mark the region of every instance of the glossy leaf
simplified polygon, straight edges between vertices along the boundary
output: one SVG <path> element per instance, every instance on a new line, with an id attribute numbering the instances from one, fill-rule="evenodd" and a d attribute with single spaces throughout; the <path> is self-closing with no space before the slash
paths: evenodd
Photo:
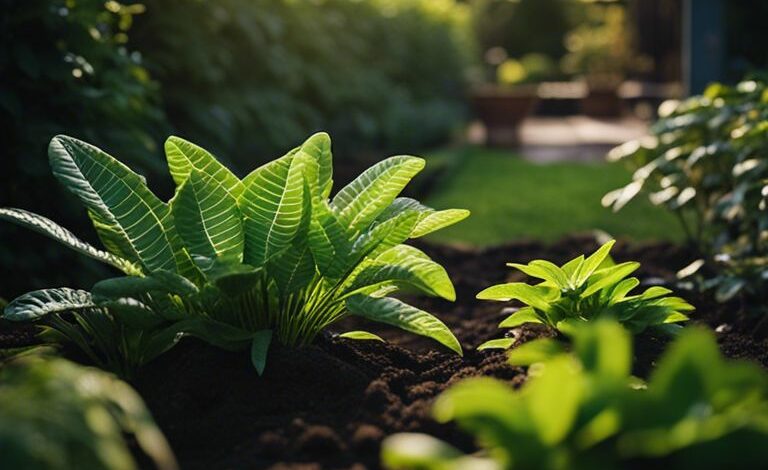
<path id="1" fill-rule="evenodd" d="M 267 355 L 272 336 L 272 330 L 263 330 L 255 333 L 251 344 L 251 362 L 259 375 L 263 374 L 266 364 Z"/>
<path id="2" fill-rule="evenodd" d="M 382 253 L 363 266 L 350 285 L 345 291 L 344 296 L 363 288 L 378 285 L 382 283 L 403 283 L 411 285 L 432 295 L 436 295 L 451 301 L 455 300 L 455 290 L 444 268 L 430 259 L 427 255 L 415 248 L 405 245 L 398 245 Z"/>
<path id="3" fill-rule="evenodd" d="M 196 171 L 206 175 L 219 183 L 219 186 L 229 193 L 233 198 L 237 199 L 244 189 L 239 179 L 227 168 L 217 160 L 214 156 L 204 149 L 179 137 L 171 136 L 166 141 L 164 146 L 170 172 L 178 188 Z"/>
<path id="4" fill-rule="evenodd" d="M 351 331 L 339 334 L 340 339 L 341 338 L 356 340 L 370 340 L 382 342 L 386 342 L 381 337 L 373 333 L 367 332 L 368 331 L 354 330 L 356 331 Z"/>
<path id="5" fill-rule="evenodd" d="M 125 246 L 129 246 L 136 261 L 149 271 L 161 269 L 177 270 L 177 263 L 168 233 L 170 213 L 168 207 L 149 191 L 141 177 L 110 156 L 93 146 L 67 136 L 57 136 L 51 142 L 49 149 L 49 158 L 54 175 L 97 217 L 100 223 L 106 226 Z"/>
<path id="6" fill-rule="evenodd" d="M 445 324 L 427 312 L 411 306 L 399 300 L 391 298 L 378 298 L 359 295 L 349 298 L 346 302 L 347 307 L 351 313 L 370 320 L 395 326 L 401 329 L 433 339 L 462 356 L 462 349 L 458 341 Z"/>
<path id="7" fill-rule="evenodd" d="M 55 289 L 46 289 L 33 291 L 16 298 L 5 307 L 2 318 L 12 321 L 34 321 L 51 314 L 63 313 L 77 310 L 88 309 L 97 307 L 92 298 L 90 292 L 66 288 L 57 288 Z"/>
<path id="8" fill-rule="evenodd" d="M 100 250 L 85 242 L 79 239 L 69 231 L 47 218 L 21 209 L 5 208 L 0 208 L 0 219 L 4 219 L 15 223 L 47 236 L 72 249 L 80 253 L 107 264 L 109 264 L 129 274 L 136 274 L 140 272 L 140 268 L 129 261 L 111 253 Z"/>
<path id="9" fill-rule="evenodd" d="M 242 261 L 245 241 L 242 219 L 236 198 L 221 184 L 212 177 L 193 169 L 187 179 L 181 186 L 176 196 L 171 203 L 171 208 L 175 225 L 178 233 L 192 256 L 202 256 L 214 258 L 222 258 Z"/>
<path id="10" fill-rule="evenodd" d="M 304 205 L 303 195 L 304 183 L 302 173 L 302 160 L 297 158 L 275 160 L 261 167 L 248 176 L 245 189 L 238 202 L 244 218 L 243 223 L 246 243 L 244 261 L 256 267 L 263 266 L 269 259 L 288 247 L 300 228 Z"/>
<path id="11" fill-rule="evenodd" d="M 398 156 L 389 158 L 378 163 L 365 171 L 357 178 L 344 188 L 333 198 L 332 209 L 337 215 L 341 225 L 354 232 L 359 231 L 366 227 L 392 203 L 395 198 L 413 177 L 425 167 L 424 159 L 407 156 Z"/>

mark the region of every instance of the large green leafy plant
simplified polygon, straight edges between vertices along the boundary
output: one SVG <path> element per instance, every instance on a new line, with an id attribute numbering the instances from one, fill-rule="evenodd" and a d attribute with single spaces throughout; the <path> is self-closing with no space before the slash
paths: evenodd
<path id="1" fill-rule="evenodd" d="M 132 451 L 141 450 L 146 454 L 144 466 L 150 461 L 160 470 L 172 470 L 177 468 L 175 459 L 166 440 L 156 425 L 138 394 L 127 384 L 100 370 L 79 366 L 63 359 L 31 356 L 11 360 L 0 368 L 0 467 L 11 469 L 34 469 L 63 470 L 77 468 L 116 470 L 130 470 L 140 468 Z M 131 445 L 126 438 L 130 435 L 135 441 Z"/>
<path id="2" fill-rule="evenodd" d="M 167 205 L 156 197 L 138 174 L 97 148 L 70 137 L 58 136 L 52 140 L 49 153 L 53 174 L 83 202 L 107 251 L 92 248 L 46 218 L 15 209 L 1 209 L 0 216 L 42 232 L 78 251 L 124 271 L 128 275 L 96 283 L 91 292 L 62 289 L 35 291 L 12 301 L 6 308 L 3 318 L 20 321 L 44 319 L 50 329 L 130 369 L 143 363 L 172 346 L 184 334 L 194 335 L 222 347 L 235 349 L 250 345 L 253 363 L 261 372 L 272 335 L 288 346 L 308 345 L 325 327 L 351 314 L 431 337 L 459 354 L 462 348 L 446 326 L 432 315 L 388 296 L 403 287 L 454 300 L 454 289 L 444 269 L 418 249 L 403 244 L 407 239 L 421 236 L 465 218 L 469 212 L 462 210 L 435 211 L 397 193 L 425 166 L 422 159 L 409 156 L 390 157 L 373 166 L 329 199 L 332 188 L 332 165 L 329 135 L 320 132 L 286 155 L 257 169 L 241 180 L 205 150 L 179 138 L 171 137 L 165 144 L 170 172 L 178 187 L 175 195 Z M 350 337 L 371 337 L 357 332 Z M 64 316 L 74 312 L 74 321 Z"/>
<path id="3" fill-rule="evenodd" d="M 683 333 L 663 356 L 646 384 L 631 375 L 632 341 L 625 329 L 613 322 L 600 321 L 573 330 L 573 352 L 564 352 L 559 343 L 549 338 L 524 344 L 510 353 L 510 363 L 529 366 L 529 380 L 518 391 L 498 380 L 487 378 L 468 379 L 451 387 L 438 398 L 432 411 L 439 422 L 453 421 L 476 437 L 482 453 L 468 456 L 448 444 L 425 435 L 415 434 L 394 435 L 383 442 L 382 461 L 389 468 L 430 470 L 539 468 L 543 469 L 638 468 L 761 468 L 768 464 L 768 451 L 764 444 L 768 438 L 768 376 L 758 365 L 723 360 L 712 333 L 702 329 L 692 329 Z"/>
<path id="4" fill-rule="evenodd" d="M 667 333 L 674 333 L 681 327 L 676 324 L 689 318 L 683 313 L 693 310 L 692 306 L 681 298 L 667 296 L 672 290 L 659 286 L 652 286 L 640 294 L 628 295 L 641 283 L 636 277 L 627 277 L 641 266 L 636 262 L 626 262 L 615 264 L 608 255 L 615 242 L 610 240 L 589 257 L 579 256 L 560 267 L 546 260 L 535 260 L 525 265 L 514 263 L 507 264 L 532 277 L 542 281 L 535 285 L 519 282 L 501 284 L 485 289 L 477 295 L 477 299 L 507 301 L 516 299 L 526 305 L 513 313 L 498 326 L 505 328 L 514 328 L 526 323 L 537 323 L 546 325 L 555 330 L 567 331 L 578 324 L 606 317 L 616 319 L 633 333 L 640 333 L 649 328 Z M 484 343 L 480 348 L 509 348 L 514 342 L 514 338 L 503 338 Z"/>
<path id="5" fill-rule="evenodd" d="M 659 109 L 660 119 L 652 128 L 651 136 L 624 144 L 610 152 L 609 159 L 627 162 L 635 171 L 629 184 L 606 195 L 603 204 L 619 210 L 640 194 L 647 193 L 652 203 L 669 209 L 677 215 L 688 239 L 702 254 L 702 260 L 683 272 L 690 275 L 705 265 L 715 274 L 707 274 L 703 288 L 714 288 L 718 299 L 725 302 L 739 293 L 763 295 L 768 277 L 768 214 L 764 201 L 768 185 L 768 162 L 765 157 L 768 150 L 768 87 L 764 80 L 747 80 L 733 87 L 713 83 L 701 96 L 695 96 L 680 102 L 666 102 Z"/>

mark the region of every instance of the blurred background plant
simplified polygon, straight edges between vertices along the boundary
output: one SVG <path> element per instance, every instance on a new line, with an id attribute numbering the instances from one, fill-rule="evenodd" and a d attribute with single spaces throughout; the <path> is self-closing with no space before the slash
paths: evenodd
<path id="1" fill-rule="evenodd" d="M 474 436 L 482 450 L 469 456 L 448 444 L 423 434 L 394 434 L 382 443 L 382 462 L 388 469 L 446 470 L 472 468 L 488 470 L 527 468 L 553 469 L 626 468 L 760 468 L 768 464 L 768 452 L 761 444 L 768 436 L 768 374 L 756 364 L 725 360 L 720 352 L 714 335 L 705 329 L 689 328 L 666 350 L 647 382 L 632 376 L 632 340 L 617 323 L 598 321 L 574 331 L 572 352 L 565 352 L 554 339 L 539 339 L 522 345 L 510 352 L 510 364 L 528 366 L 529 379 L 518 389 L 500 380 L 484 377 L 467 379 L 452 386 L 438 397 L 433 408 L 434 419 L 443 423 L 451 421 Z"/>
<path id="2" fill-rule="evenodd" d="M 629 70 L 647 68 L 646 59 L 632 52 L 632 31 L 626 17 L 626 9 L 620 5 L 608 5 L 600 8 L 585 9 L 583 21 L 565 35 L 564 43 L 568 52 L 561 58 L 561 66 L 564 73 L 570 76 L 582 76 L 592 87 L 617 87 Z"/>
<path id="3" fill-rule="evenodd" d="M 0 467 L 10 469 L 46 469 L 51 470 L 79 468 L 114 470 L 130 470 L 140 468 L 133 452 L 140 451 L 145 453 L 142 468 L 156 468 L 160 470 L 175 470 L 177 465 L 170 447 L 139 396 L 129 385 L 98 369 L 84 367 L 61 358 L 46 358 L 29 352 L 0 366 Z"/>
<path id="4" fill-rule="evenodd" d="M 741 293 L 765 297 L 768 281 L 768 214 L 764 201 L 768 177 L 768 87 L 764 79 L 757 77 L 732 87 L 717 83 L 710 86 L 703 94 L 680 101 L 668 101 L 658 110 L 661 118 L 652 128 L 652 136 L 627 143 L 613 150 L 608 159 L 624 161 L 634 172 L 631 183 L 606 195 L 602 202 L 617 211 L 640 194 L 647 194 L 653 204 L 664 207 L 676 215 L 689 243 L 696 247 L 703 258 L 681 272 L 684 277 L 694 276 L 698 270 L 702 288 L 715 288 L 717 300 L 726 301 Z"/>
<path id="5" fill-rule="evenodd" d="M 519 60 L 510 58 L 505 60 L 499 64 L 496 73 L 496 80 L 499 85 L 504 86 L 514 85 L 524 83 L 536 83 L 555 78 L 558 74 L 558 69 L 557 65 L 549 56 L 538 53 L 530 53 L 521 57 Z"/>
<path id="6" fill-rule="evenodd" d="M 462 96 L 465 69 L 474 54 L 467 7 L 452 0 L 323 0 L 308 2 L 289 0 L 226 0 L 215 2 L 195 0 L 146 0 L 150 13 L 137 20 L 132 45 L 145 53 L 154 77 L 163 85 L 165 107 L 170 120 L 179 134 L 190 136 L 235 166 L 241 173 L 299 143 L 310 131 L 325 130 L 334 135 L 334 143 L 341 158 L 373 149 L 384 151 L 412 151 L 446 141 L 465 117 Z"/>
<path id="7" fill-rule="evenodd" d="M 47 142 L 58 133 L 77 135 L 112 151 L 119 151 L 125 161 L 148 175 L 161 167 L 161 161 L 152 157 L 159 151 L 158 139 L 169 132 L 160 106 L 157 83 L 151 80 L 139 54 L 126 46 L 129 31 L 135 15 L 144 13 L 144 7 L 138 4 L 126 5 L 113 1 L 91 0 L 1 0 L 3 14 L 0 20 L 0 122 L 4 134 L 2 166 L 0 173 L 0 205 L 17 205 L 46 214 L 63 224 L 75 228 L 84 226 L 87 219 L 71 198 L 50 176 L 46 154 Z M 65 285 L 76 271 L 76 278 L 95 279 L 105 274 L 98 265 L 78 260 L 75 255 L 57 253 L 50 244 L 3 224 L 0 231 L 3 246 L 15 246 L 14 250 L 0 250 L 0 267 L 14 276 L 4 276 L 3 296 L 12 296 L 30 285 Z M 51 201 L 62 201 L 55 213 L 51 212 Z"/>

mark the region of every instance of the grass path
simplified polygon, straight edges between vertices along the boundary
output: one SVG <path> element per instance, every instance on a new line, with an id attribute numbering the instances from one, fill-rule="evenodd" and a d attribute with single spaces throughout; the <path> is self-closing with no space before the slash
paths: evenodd
<path id="1" fill-rule="evenodd" d="M 471 209 L 472 216 L 458 225 L 437 232 L 430 238 L 434 241 L 462 243 L 483 246 L 525 238 L 532 238 L 551 241 L 569 233 L 599 229 L 617 237 L 621 236 L 639 240 L 681 240 L 682 234 L 674 217 L 665 211 L 655 207 L 641 197 L 616 214 L 600 205 L 600 200 L 605 193 L 627 183 L 631 177 L 626 169 L 616 164 L 600 163 L 593 164 L 569 163 L 540 164 L 529 162 L 510 152 L 471 147 L 434 153 L 426 158 L 447 165 L 448 169 L 435 184 L 426 203 L 435 208 L 457 207 Z"/>

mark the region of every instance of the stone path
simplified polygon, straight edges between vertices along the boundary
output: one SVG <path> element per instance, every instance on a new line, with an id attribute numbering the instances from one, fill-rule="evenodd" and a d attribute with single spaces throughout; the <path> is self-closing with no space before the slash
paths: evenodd
<path id="1" fill-rule="evenodd" d="M 531 117 L 526 120 L 520 130 L 521 144 L 515 151 L 528 160 L 543 163 L 567 161 L 589 162 L 602 161 L 608 150 L 617 145 L 644 136 L 648 131 L 648 124 L 644 121 L 634 118 L 606 119 L 597 119 L 581 115 L 560 117 Z M 476 123 L 471 126 L 468 137 L 471 143 L 482 143 L 484 139 L 484 130 L 482 124 Z"/>

